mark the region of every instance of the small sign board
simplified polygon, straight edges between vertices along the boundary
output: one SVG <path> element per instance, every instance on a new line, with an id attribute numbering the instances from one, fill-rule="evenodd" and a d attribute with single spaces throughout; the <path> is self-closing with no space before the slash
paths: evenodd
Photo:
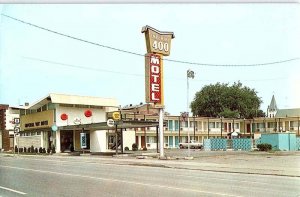
<path id="1" fill-rule="evenodd" d="M 20 124 L 20 118 L 14 118 L 14 124 Z"/>
<path id="2" fill-rule="evenodd" d="M 113 119 L 108 119 L 107 122 L 107 126 L 112 127 L 114 126 L 115 122 Z"/>
<path id="3" fill-rule="evenodd" d="M 87 144 L 86 133 L 80 133 L 80 142 L 81 148 L 87 148 Z"/>
<path id="4" fill-rule="evenodd" d="M 14 133 L 16 134 L 20 132 L 20 127 L 14 127 Z"/>
<path id="5" fill-rule="evenodd" d="M 55 132 L 59 129 L 58 128 L 55 124 L 51 126 L 52 131 Z"/>
<path id="6" fill-rule="evenodd" d="M 113 120 L 120 120 L 121 118 L 120 112 L 113 112 L 112 116 Z"/>
<path id="7" fill-rule="evenodd" d="M 171 43 L 171 39 L 175 38 L 174 33 L 172 32 L 165 32 L 159 31 L 156 29 L 147 25 L 142 28 L 142 33 L 145 33 L 145 35 L 147 50 L 148 53 L 156 53 L 161 54 L 165 56 L 169 56 L 170 54 Z"/>

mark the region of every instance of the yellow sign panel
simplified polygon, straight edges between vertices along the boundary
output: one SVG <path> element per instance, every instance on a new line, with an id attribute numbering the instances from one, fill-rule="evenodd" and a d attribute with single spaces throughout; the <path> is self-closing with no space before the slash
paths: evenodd
<path id="1" fill-rule="evenodd" d="M 172 32 L 162 32 L 155 29 L 149 26 L 144 26 L 142 29 L 142 33 L 145 33 L 146 42 L 147 50 L 148 53 L 156 53 L 161 54 L 164 56 L 169 56 L 170 54 L 171 43 L 171 39 L 175 38 L 174 33 Z"/>
<path id="2" fill-rule="evenodd" d="M 113 112 L 112 116 L 113 120 L 120 120 L 121 118 L 120 112 Z"/>

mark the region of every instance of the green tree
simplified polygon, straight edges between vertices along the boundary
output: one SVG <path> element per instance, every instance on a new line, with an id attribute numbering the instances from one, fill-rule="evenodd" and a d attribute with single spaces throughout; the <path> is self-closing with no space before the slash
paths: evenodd
<path id="1" fill-rule="evenodd" d="M 243 86 L 241 82 L 236 82 L 231 86 L 227 83 L 219 83 L 212 85 L 208 85 L 204 86 L 201 90 L 197 92 L 194 99 L 191 104 L 192 113 L 199 116 L 216 117 L 235 118 L 251 118 L 255 117 L 264 116 L 264 113 L 259 108 L 262 101 L 257 95 L 257 92 L 253 89 L 248 88 L 250 87 Z"/>

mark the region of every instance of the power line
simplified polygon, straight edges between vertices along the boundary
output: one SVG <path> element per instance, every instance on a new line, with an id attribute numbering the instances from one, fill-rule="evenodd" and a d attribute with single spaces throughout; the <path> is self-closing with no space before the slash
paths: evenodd
<path id="1" fill-rule="evenodd" d="M 40 58 L 27 57 L 23 57 L 23 58 L 35 61 L 38 61 L 46 63 L 60 65 L 62 66 L 74 68 L 87 70 L 91 71 L 91 70 L 103 72 L 107 72 L 117 74 L 129 75 L 136 76 L 144 76 L 140 74 L 138 74 L 128 73 L 116 71 L 109 70 L 96 68 L 92 67 L 88 67 L 76 65 L 63 63 L 47 60 L 39 59 Z"/>
<path id="2" fill-rule="evenodd" d="M 120 52 L 127 53 L 133 55 L 146 57 L 144 56 L 146 55 L 138 53 L 125 50 L 105 45 L 75 37 L 52 30 L 33 24 L 16 18 L 4 14 L 0 14 L 3 16 L 22 23 L 32 26 L 36 28 L 44 30 L 58 35 L 66 37 L 72 39 L 90 44 L 109 49 L 114 50 Z M 294 58 L 289 59 L 263 63 L 249 64 L 219 64 L 203 63 L 184 61 L 171 59 L 167 59 L 163 58 L 163 60 L 177 63 L 193 65 L 205 66 L 224 67 L 249 67 L 264 66 L 269 65 L 280 64 L 297 60 L 299 60 L 300 58 L 298 57 Z"/>
<path id="3" fill-rule="evenodd" d="M 31 57 L 24 57 L 22 58 L 34 61 L 37 61 L 50 64 L 54 64 L 67 67 L 78 69 L 82 69 L 86 70 L 91 71 L 91 70 L 101 72 L 105 72 L 117 74 L 128 75 L 139 77 L 144 77 L 144 75 L 140 74 L 128 73 L 124 72 L 114 71 L 103 69 L 96 68 L 92 67 L 88 67 L 77 65 L 63 63 L 50 60 L 45 60 L 37 58 Z M 241 81 L 247 81 L 249 82 L 254 81 L 258 82 L 259 81 L 265 81 L 282 80 L 287 78 L 285 77 L 280 77 L 282 78 L 277 78 L 259 79 L 245 79 Z M 217 80 L 207 80 L 199 79 L 195 79 L 193 81 L 205 82 L 210 82 L 219 81 Z M 166 77 L 166 79 L 185 80 L 187 80 L 184 78 L 178 78 L 170 77 Z M 239 81 L 237 80 L 230 80 L 233 81 Z"/>

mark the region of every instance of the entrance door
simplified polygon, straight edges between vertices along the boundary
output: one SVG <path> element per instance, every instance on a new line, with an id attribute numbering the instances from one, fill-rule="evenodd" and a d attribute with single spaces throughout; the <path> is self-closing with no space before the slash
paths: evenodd
<path id="1" fill-rule="evenodd" d="M 251 127 L 250 129 L 250 124 L 247 124 L 247 133 L 250 133 L 250 131 Z"/>
<path id="2" fill-rule="evenodd" d="M 136 142 L 135 142 L 137 145 L 138 147 L 139 142 L 139 138 L 140 137 L 136 136 Z"/>
<path id="3" fill-rule="evenodd" d="M 73 131 L 62 131 L 60 136 L 61 144 L 61 152 L 65 152 L 66 151 L 68 152 L 72 150 L 72 146 L 74 150 L 73 137 Z"/>
<path id="4" fill-rule="evenodd" d="M 141 136 L 141 148 L 142 148 L 146 147 L 145 138 L 145 136 Z"/>

